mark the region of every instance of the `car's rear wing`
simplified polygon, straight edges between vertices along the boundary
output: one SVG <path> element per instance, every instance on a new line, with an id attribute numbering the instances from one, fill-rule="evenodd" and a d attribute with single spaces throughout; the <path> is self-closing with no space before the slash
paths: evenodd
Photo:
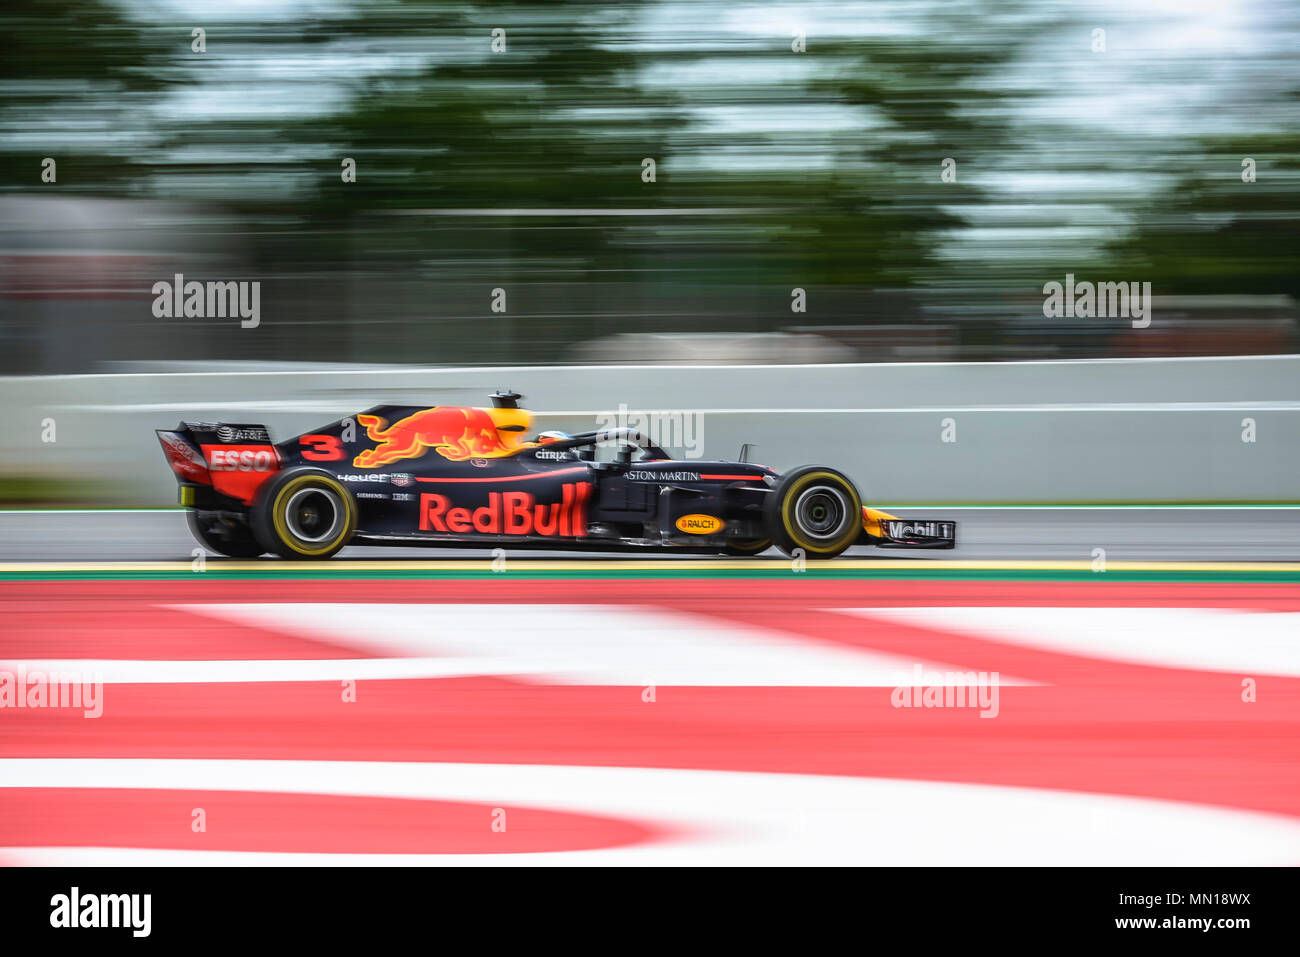
<path id="1" fill-rule="evenodd" d="M 265 426 L 252 424 L 181 422 L 176 430 L 156 432 L 168 464 L 178 480 L 180 504 L 200 508 L 238 507 L 251 505 L 258 488 L 280 468 L 280 457 Z"/>

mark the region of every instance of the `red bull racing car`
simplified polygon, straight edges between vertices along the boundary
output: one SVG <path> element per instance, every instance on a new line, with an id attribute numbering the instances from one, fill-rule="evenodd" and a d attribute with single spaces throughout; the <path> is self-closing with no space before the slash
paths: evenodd
<path id="1" fill-rule="evenodd" d="M 195 538 L 211 551 L 244 559 L 270 553 L 293 559 L 324 559 L 348 545 L 408 545 L 617 550 L 671 549 L 681 552 L 753 556 L 775 546 L 788 554 L 828 560 L 855 544 L 916 548 L 953 548 L 955 522 L 903 519 L 862 505 L 855 484 L 835 469 L 808 465 L 783 473 L 748 462 L 675 460 L 637 431 L 624 428 L 573 434 L 546 432 L 528 441 L 531 413 L 518 407 L 518 393 L 502 392 L 492 396 L 493 407 L 412 407 L 384 405 L 275 444 L 261 425 L 183 422 L 175 431 L 157 431 Z M 597 461 L 597 445 L 616 449 L 612 460 Z"/>

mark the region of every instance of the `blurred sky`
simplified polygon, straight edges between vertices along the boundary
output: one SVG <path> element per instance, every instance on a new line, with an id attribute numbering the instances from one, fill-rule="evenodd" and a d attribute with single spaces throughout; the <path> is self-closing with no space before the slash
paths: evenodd
<path id="1" fill-rule="evenodd" d="M 395 83 L 436 66 L 485 61 L 491 27 L 541 23 L 594 31 L 598 47 L 674 54 L 673 60 L 645 64 L 635 82 L 648 91 L 673 94 L 682 134 L 712 144 L 674 157 L 677 170 L 786 172 L 830 167 L 837 161 L 834 135 L 869 132 L 885 121 L 867 107 L 779 95 L 842 68 L 840 60 L 816 55 L 832 41 L 876 37 L 919 38 L 974 49 L 1012 48 L 1008 67 L 979 82 L 1007 94 L 996 101 L 972 101 L 971 114 L 1012 124 L 1019 146 L 1014 153 L 990 152 L 978 141 L 956 150 L 961 179 L 987 191 L 987 198 L 939 254 L 951 258 L 979 255 L 989 241 L 1100 243 L 1132 219 L 1119 207 L 1184 172 L 1158 158 L 1206 135 L 1295 130 L 1300 5 L 1284 0 L 1145 0 L 1071 3 L 931 2 L 752 4 L 672 1 L 609 9 L 611 15 L 566 24 L 567 6 L 455 5 L 479 31 L 334 37 L 307 45 L 295 30 L 327 17 L 341 20 L 402 11 L 402 4 L 371 2 L 118 0 L 128 17 L 171 30 L 176 20 L 208 30 L 208 55 L 173 62 L 182 85 L 155 101 L 145 115 L 166 124 L 291 120 L 341 111 L 360 82 L 382 78 Z M 191 163 L 252 161 L 272 150 L 298 149 L 306 160 L 337 152 L 337 145 L 254 141 L 181 146 L 173 158 Z M 87 135 L 60 125 L 55 111 L 47 128 L 6 132 L 44 142 Z M 241 188 L 280 193 L 295 186 L 280 173 L 241 181 Z M 148 128 L 92 130 L 110 142 L 147 140 Z M 808 53 L 792 56 L 788 44 L 795 29 L 807 32 Z M 1105 29 L 1106 52 L 1091 53 L 1093 28 Z M 823 141 L 828 149 L 808 148 L 802 137 Z M 156 185 L 163 192 L 177 184 L 164 175 Z M 535 55 L 515 40 L 512 55 Z M 751 136 L 778 137 L 759 148 Z M 267 32 L 244 29 L 262 23 Z"/>
<path id="2" fill-rule="evenodd" d="M 1021 107 L 1028 119 L 1037 116 L 1080 127 L 1143 135 L 1184 135 L 1259 129 L 1262 120 L 1288 129 L 1298 120 L 1295 104 L 1272 98 L 1297 88 L 1296 50 L 1300 44 L 1300 5 L 1283 0 L 1149 0 L 1015 3 L 908 0 L 880 3 L 736 4 L 711 2 L 660 2 L 640 6 L 632 23 L 618 24 L 607 45 L 645 51 L 772 51 L 773 56 L 738 67 L 728 56 L 704 57 L 687 69 L 648 70 L 643 82 L 675 88 L 798 81 L 830 65 L 816 61 L 818 40 L 882 36 L 944 38 L 954 43 L 1010 44 L 1019 48 L 1015 66 L 1000 79 L 1006 88 L 1033 91 L 1036 100 Z M 169 111 L 233 117 L 327 112 L 357 79 L 423 69 L 449 57 L 474 59 L 491 55 L 480 37 L 414 37 L 381 43 L 343 38 L 314 51 L 259 43 L 215 71 L 195 63 L 200 90 L 185 90 L 168 103 Z M 181 19 L 199 26 L 246 23 L 307 23 L 323 14 L 345 19 L 391 5 L 381 0 L 349 3 L 312 0 L 232 0 L 218 4 L 186 0 L 114 0 L 127 16 L 149 24 Z M 744 115 L 764 107 L 738 104 L 725 110 L 707 110 L 702 122 L 770 128 L 771 118 Z M 796 109 L 794 116 L 775 118 L 778 124 L 813 129 L 854 122 L 851 112 L 806 115 Z M 516 6 L 481 6 L 484 32 L 497 24 L 509 29 Z M 807 32 L 809 57 L 788 57 L 788 39 L 796 28 Z M 1092 28 L 1107 30 L 1107 53 L 1089 58 Z M 978 34 L 944 35 L 946 22 L 978 23 Z M 1274 108 L 1244 116 L 1240 106 L 1247 102 Z M 1038 33 L 1036 27 L 1068 18 L 1069 22 Z M 213 36 L 211 52 L 221 56 L 221 36 Z M 312 97 L 304 98 L 300 83 L 312 83 Z"/>
<path id="3" fill-rule="evenodd" d="M 816 288 L 816 314 L 793 320 L 820 326 L 983 322 L 984 329 L 945 333 L 945 348 L 967 357 L 1124 352 L 1097 323 L 1075 331 L 1041 321 L 1042 284 L 1073 272 L 1152 282 L 1158 296 L 1300 296 L 1300 5 L 1291 0 L 1079 2 L 980 0 L 784 4 L 559 2 L 495 4 L 427 0 L 195 2 L 184 0 L 10 0 L 0 11 L 0 31 L 14 41 L 0 71 L 0 191 L 47 200 L 162 200 L 185 208 L 121 214 L 159 229 L 132 238 L 106 209 L 98 239 L 77 226 L 89 213 L 64 213 L 46 251 L 92 242 L 99 252 L 194 249 L 265 279 L 281 320 L 368 327 L 358 338 L 386 362 L 423 347 L 445 356 L 455 340 L 472 350 L 484 287 L 531 284 L 533 297 L 517 296 L 499 341 L 503 358 L 543 350 L 553 355 L 607 331 L 757 333 L 789 325 L 791 287 Z M 9 247 L 32 246 L 29 222 L 2 232 Z M 40 183 L 40 161 L 59 157 L 58 188 Z M 356 182 L 340 181 L 341 158 L 357 158 Z M 1258 161 L 1258 182 L 1242 183 L 1242 157 Z M 322 352 L 361 350 L 341 332 Z M 1269 333 L 1269 343 L 1241 349 L 1292 349 L 1291 340 Z M 492 53 L 491 30 L 507 30 L 507 53 Z M 1230 349 L 1219 339 L 1159 349 Z M 191 51 L 192 28 L 206 30 L 206 53 Z M 957 182 L 941 182 L 941 161 L 956 160 Z M 644 156 L 659 164 L 653 186 L 641 177 Z M 806 53 L 791 51 L 793 31 L 805 31 Z M 1105 30 L 1105 52 L 1093 52 L 1094 30 Z M 49 322 L 32 314 L 22 339 Z M 23 274 L 24 289 L 57 280 Z"/>

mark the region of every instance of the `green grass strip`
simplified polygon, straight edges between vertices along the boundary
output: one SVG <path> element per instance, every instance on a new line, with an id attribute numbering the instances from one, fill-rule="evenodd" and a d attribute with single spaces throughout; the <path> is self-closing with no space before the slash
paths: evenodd
<path id="1" fill-rule="evenodd" d="M 503 572 L 458 569 L 405 571 L 388 569 L 364 570 L 222 570 L 218 567 L 203 572 L 146 570 L 140 571 L 7 571 L 0 574 L 0 581 L 165 581 L 348 580 L 525 580 L 754 579 L 803 579 L 1094 582 L 1245 582 L 1300 583 L 1300 571 L 1155 570 L 1092 572 L 1079 570 L 987 569 L 809 569 L 803 572 L 781 569 L 617 569 L 556 570 L 544 568 L 518 568 Z"/>

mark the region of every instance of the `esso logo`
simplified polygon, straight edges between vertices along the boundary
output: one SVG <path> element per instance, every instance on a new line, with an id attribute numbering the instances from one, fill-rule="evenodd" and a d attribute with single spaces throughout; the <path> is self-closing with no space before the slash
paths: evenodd
<path id="1" fill-rule="evenodd" d="M 273 452 L 265 449 L 255 450 L 216 449 L 210 452 L 210 467 L 216 471 L 225 471 L 262 472 L 271 470 L 275 465 L 276 460 Z"/>
<path id="2" fill-rule="evenodd" d="M 709 515 L 696 513 L 683 516 L 676 521 L 675 525 L 677 529 L 688 534 L 705 535 L 715 533 L 725 527 L 725 523 L 721 519 Z"/>

